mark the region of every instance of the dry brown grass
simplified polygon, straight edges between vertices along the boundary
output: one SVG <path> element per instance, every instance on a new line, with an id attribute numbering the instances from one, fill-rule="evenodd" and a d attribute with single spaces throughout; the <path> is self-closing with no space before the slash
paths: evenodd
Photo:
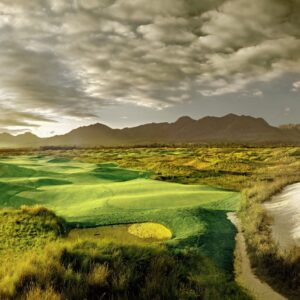
<path id="1" fill-rule="evenodd" d="M 107 285 L 107 281 L 110 271 L 109 273 L 109 268 L 107 264 L 99 264 L 95 265 L 91 271 L 88 275 L 87 281 L 89 285 L 94 286 L 103 286 Z"/>
<path id="2" fill-rule="evenodd" d="M 54 215 L 55 215 L 54 212 L 51 211 L 45 207 L 41 205 L 36 205 L 32 206 L 22 205 L 21 207 L 21 211 L 24 213 L 26 213 L 37 216 Z"/>
<path id="3" fill-rule="evenodd" d="M 39 287 L 31 287 L 25 296 L 25 300 L 62 300 L 62 299 L 61 295 L 56 292 L 51 288 L 48 288 L 44 290 Z"/>

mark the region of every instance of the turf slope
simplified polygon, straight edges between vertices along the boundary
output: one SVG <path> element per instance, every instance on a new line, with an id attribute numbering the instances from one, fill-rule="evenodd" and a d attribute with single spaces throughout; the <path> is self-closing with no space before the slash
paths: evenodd
<path id="1" fill-rule="evenodd" d="M 70 223 L 78 227 L 92 227 L 103 225 L 130 223 L 151 222 L 163 224 L 172 231 L 172 239 L 166 243 L 177 249 L 201 249 L 208 255 L 220 266 L 226 269 L 232 269 L 232 260 L 235 230 L 232 224 L 226 219 L 226 212 L 236 210 L 239 194 L 234 192 L 198 185 L 184 185 L 151 180 L 151 173 L 133 170 L 123 169 L 114 164 L 94 164 L 82 163 L 62 158 L 50 157 L 23 157 L 7 158 L 0 161 L 0 207 L 4 208 L 11 207 L 17 208 L 24 204 L 31 205 L 40 204 L 55 211 L 58 215 L 63 217 Z"/>

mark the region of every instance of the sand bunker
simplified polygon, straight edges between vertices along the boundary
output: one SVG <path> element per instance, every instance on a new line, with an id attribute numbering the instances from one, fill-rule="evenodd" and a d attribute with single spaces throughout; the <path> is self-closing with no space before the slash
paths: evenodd
<path id="1" fill-rule="evenodd" d="M 300 183 L 299 183 L 288 186 L 281 193 L 273 197 L 272 200 L 264 204 L 265 210 L 266 208 L 268 214 L 273 218 L 272 233 L 275 240 L 279 245 L 282 250 L 289 250 L 295 246 L 300 247 Z"/>
<path id="2" fill-rule="evenodd" d="M 171 238 L 172 234 L 170 230 L 164 226 L 160 224 L 154 223 L 143 223 L 139 224 L 134 224 L 129 227 L 128 230 L 129 233 L 143 239 L 149 239 L 166 240 Z"/>

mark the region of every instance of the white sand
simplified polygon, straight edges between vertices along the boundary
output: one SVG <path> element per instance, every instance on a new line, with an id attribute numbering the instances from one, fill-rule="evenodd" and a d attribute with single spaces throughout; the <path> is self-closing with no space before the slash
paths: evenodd
<path id="1" fill-rule="evenodd" d="M 273 218 L 272 233 L 275 240 L 279 245 L 282 250 L 289 250 L 295 246 L 300 247 L 300 183 L 299 183 L 288 186 L 280 194 L 275 196 L 268 202 L 264 204 L 265 210 L 266 208 L 268 214 Z"/>
<path id="2" fill-rule="evenodd" d="M 235 213 L 228 213 L 228 218 L 236 227 L 238 231 L 236 238 L 235 263 L 235 275 L 237 283 L 238 283 L 250 292 L 253 297 L 258 300 L 288 300 L 279 294 L 275 291 L 266 283 L 260 280 L 254 273 L 251 267 L 250 261 L 248 256 L 247 251 L 245 240 L 243 234 L 241 230 L 241 226 L 240 222 Z"/>

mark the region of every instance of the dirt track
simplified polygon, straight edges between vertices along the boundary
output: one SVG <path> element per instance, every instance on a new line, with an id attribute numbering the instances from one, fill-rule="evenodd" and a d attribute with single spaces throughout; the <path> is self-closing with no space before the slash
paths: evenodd
<path id="1" fill-rule="evenodd" d="M 236 238 L 235 263 L 235 267 L 236 281 L 253 295 L 254 299 L 261 300 L 270 300 L 268 299 L 277 300 L 285 300 L 288 299 L 282 296 L 275 291 L 266 283 L 260 280 L 254 273 L 251 267 L 250 261 L 247 252 L 245 240 L 242 232 L 240 222 L 235 213 L 228 213 L 228 218 L 236 227 L 238 231 Z"/>

